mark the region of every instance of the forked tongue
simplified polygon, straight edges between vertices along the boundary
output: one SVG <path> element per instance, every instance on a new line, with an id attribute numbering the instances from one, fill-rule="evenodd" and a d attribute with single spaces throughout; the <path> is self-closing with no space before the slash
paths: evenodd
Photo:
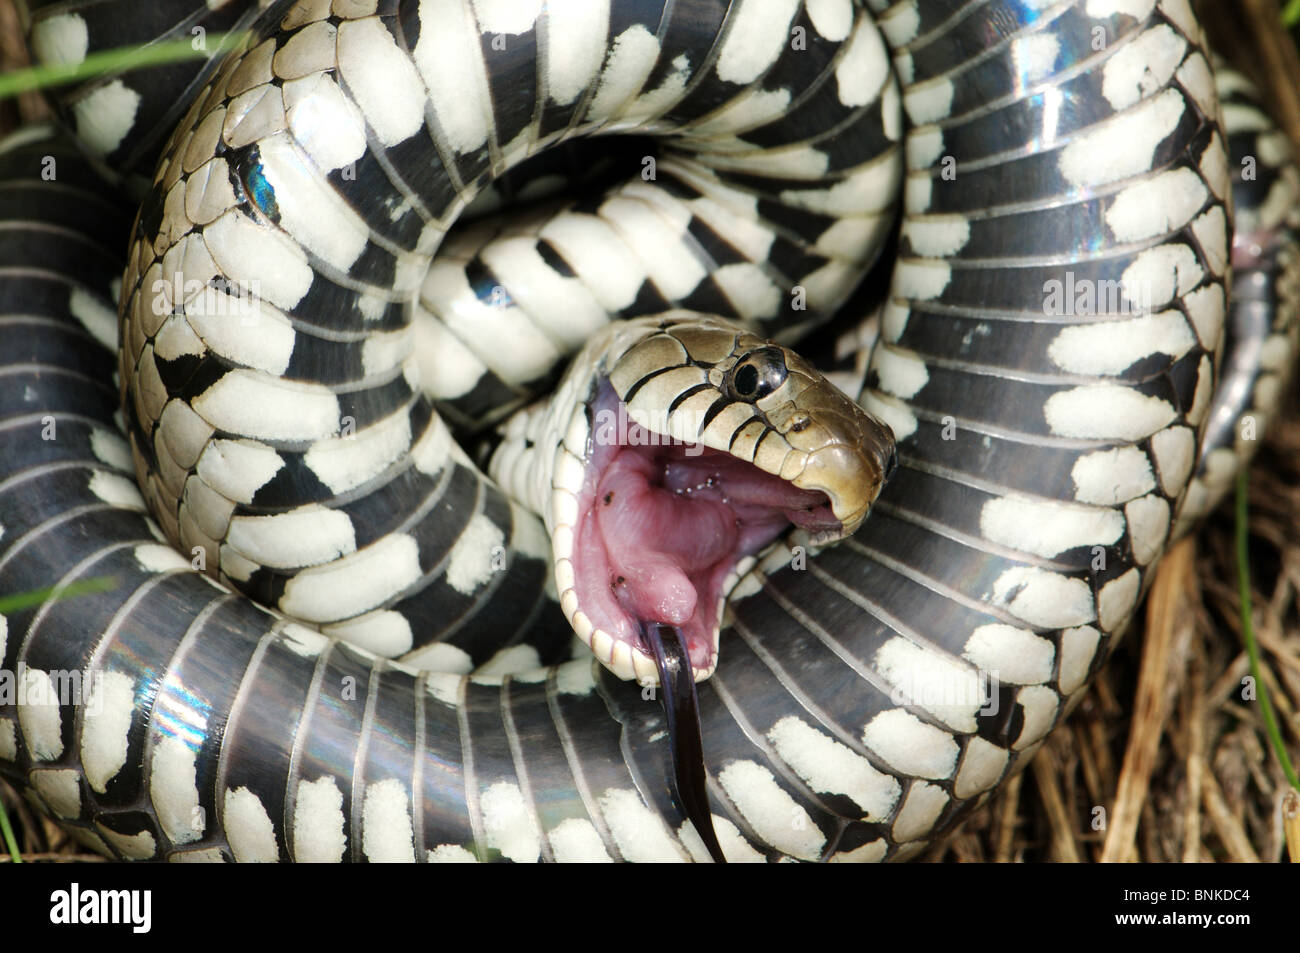
<path id="1" fill-rule="evenodd" d="M 693 824 L 713 860 L 718 863 L 726 862 L 714 829 L 706 789 L 706 772 L 704 767 L 701 730 L 693 670 L 685 644 L 676 627 L 655 623 L 642 623 L 642 639 L 653 651 L 658 671 L 674 769 L 675 797 L 681 810 Z"/>

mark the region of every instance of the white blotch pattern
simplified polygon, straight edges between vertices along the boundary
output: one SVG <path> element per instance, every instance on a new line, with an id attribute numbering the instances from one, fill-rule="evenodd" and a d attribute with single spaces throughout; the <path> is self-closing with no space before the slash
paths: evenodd
<path id="1" fill-rule="evenodd" d="M 115 474 L 102 471 L 95 471 L 91 475 L 86 488 L 100 500 L 116 507 L 135 510 L 141 512 L 145 511 L 146 506 L 135 484 L 127 478 Z"/>
<path id="2" fill-rule="evenodd" d="M 864 106 L 872 101 L 886 83 L 892 83 L 888 69 L 889 59 L 880 34 L 870 20 L 863 18 L 859 23 L 848 46 L 835 70 L 838 98 L 843 105 L 850 107 Z"/>
<path id="3" fill-rule="evenodd" d="M 848 35 L 853 23 L 854 15 L 852 0 L 806 0 L 805 9 L 814 27 L 823 38 L 836 42 L 844 40 Z"/>
<path id="4" fill-rule="evenodd" d="M 347 272 L 366 248 L 368 229 L 363 220 L 345 204 L 336 192 L 321 180 L 317 172 L 309 167 L 288 137 L 281 134 L 259 141 L 259 147 L 263 173 L 274 191 L 280 217 L 279 226 L 309 252 L 340 271 Z"/>
<path id="5" fill-rule="evenodd" d="M 1136 441 L 1151 434 L 1172 422 L 1178 416 L 1172 405 L 1158 397 L 1145 395 L 1122 385 L 1092 384 L 1058 392 L 1049 397 L 1044 406 L 1044 414 L 1050 430 L 1059 436 L 1089 439 L 1116 439 Z"/>
<path id="6" fill-rule="evenodd" d="M 414 637 L 409 620 L 399 612 L 388 610 L 380 610 L 340 623 L 324 626 L 322 630 L 331 637 L 338 638 L 367 650 L 380 657 L 387 658 L 396 658 L 410 652 L 414 643 Z"/>
<path id="7" fill-rule="evenodd" d="M 913 249 L 917 254 L 930 257 L 939 257 L 952 255 L 964 248 L 970 240 L 970 223 L 966 218 L 954 215 L 920 217 L 913 214 L 907 218 L 902 228 L 902 234 L 909 239 Z"/>
<path id="8" fill-rule="evenodd" d="M 163 737 L 153 748 L 150 777 L 150 798 L 159 821 L 168 838 L 176 844 L 185 844 L 197 840 L 205 833 L 206 825 L 200 826 L 195 822 L 202 816 L 199 810 L 200 802 L 196 779 L 196 751 L 181 736 Z"/>
<path id="9" fill-rule="evenodd" d="M 518 863 L 535 863 L 540 855 L 540 834 L 518 785 L 502 781 L 494 784 L 480 794 L 480 805 L 485 835 L 488 845 L 498 850 L 507 858 Z"/>
<path id="10" fill-rule="evenodd" d="M 463 683 L 461 677 L 473 669 L 473 659 L 461 648 L 447 643 L 436 643 L 402 658 L 403 663 L 427 672 L 427 691 L 447 705 L 459 705 Z"/>
<path id="11" fill-rule="evenodd" d="M 40 20 L 32 25 L 29 41 L 36 59 L 45 64 L 79 64 L 85 60 L 88 49 L 88 27 L 83 17 L 76 13 L 63 13 Z"/>
<path id="12" fill-rule="evenodd" d="M 414 837 L 407 791 L 401 782 L 395 779 L 387 779 L 368 784 L 365 791 L 362 825 L 362 849 L 371 863 L 415 863 Z"/>
<path id="13" fill-rule="evenodd" d="M 1017 692 L 1016 699 L 1024 711 L 1024 723 L 1019 736 L 1013 744 L 1013 749 L 1019 751 L 1041 740 L 1053 725 L 1059 706 L 1059 696 L 1051 689 L 1045 686 L 1026 686 Z"/>
<path id="14" fill-rule="evenodd" d="M 848 851 L 842 851 L 833 855 L 830 859 L 830 863 L 878 863 L 883 861 L 889 847 L 883 837 Z"/>
<path id="15" fill-rule="evenodd" d="M 395 145 L 411 137 L 423 126 L 425 98 L 421 93 L 424 87 L 410 60 L 396 45 L 391 35 L 377 17 L 345 22 L 338 29 L 338 68 L 341 75 L 371 126 L 385 146 Z M 428 1 L 422 0 L 422 12 Z"/>
<path id="16" fill-rule="evenodd" d="M 282 645 L 301 657 L 308 658 L 317 657 L 329 644 L 328 639 L 315 630 L 295 623 L 287 623 L 280 628 L 279 634 Z"/>
<path id="17" fill-rule="evenodd" d="M 1151 446 L 1162 488 L 1167 496 L 1176 497 L 1181 494 L 1195 462 L 1196 446 L 1195 432 L 1189 427 L 1171 427 L 1152 436 Z"/>
<path id="18" fill-rule="evenodd" d="M 1181 62 L 1186 48 L 1186 42 L 1174 31 L 1163 23 L 1144 32 L 1117 51 L 1107 60 L 1102 72 L 1102 93 L 1116 110 L 1125 109 L 1164 86 Z"/>
<path id="19" fill-rule="evenodd" d="M 335 778 L 331 776 L 324 776 L 313 781 L 299 780 L 293 819 L 293 845 L 295 860 L 299 863 L 336 863 L 343 860 L 346 847 L 342 793 Z"/>
<path id="20" fill-rule="evenodd" d="M 900 788 L 895 779 L 877 770 L 863 757 L 796 716 L 787 716 L 776 723 L 767 736 L 778 753 L 804 781 L 817 791 L 843 795 L 852 799 L 862 810 L 864 819 L 879 820 L 888 816 L 899 796 Z"/>
<path id="21" fill-rule="evenodd" d="M 115 312 L 104 304 L 102 299 L 77 286 L 70 290 L 68 305 L 68 310 L 102 346 L 111 350 L 116 349 L 117 341 L 117 317 Z"/>
<path id="22" fill-rule="evenodd" d="M 1180 243 L 1156 245 L 1139 253 L 1121 275 L 1121 285 L 1126 301 L 1135 308 L 1153 308 L 1165 305 L 1177 295 L 1187 295 L 1185 302 L 1207 292 L 1221 289 L 1216 285 L 1188 294 L 1202 279 L 1204 272 L 1196 255 L 1188 245 Z M 1200 327 L 1193 315 L 1193 323 Z"/>
<path id="23" fill-rule="evenodd" d="M 497 553 L 504 553 L 504 536 L 501 529 L 484 514 L 476 514 L 469 522 L 452 549 L 446 573 L 447 582 L 457 591 L 466 595 L 471 594 L 490 579 L 494 571 L 494 559 Z"/>
<path id="24" fill-rule="evenodd" d="M 1049 33 L 1035 33 L 1015 38 L 1012 42 L 1011 48 L 1012 58 L 1021 82 L 1028 84 L 1051 75 L 1060 51 L 1060 43 L 1057 37 Z"/>
<path id="25" fill-rule="evenodd" d="M 256 795 L 246 787 L 225 791 L 223 820 L 228 842 L 237 860 L 242 863 L 276 863 L 279 857 L 274 828 L 264 806 Z"/>
<path id="26" fill-rule="evenodd" d="M 610 17 L 610 0 L 589 0 L 582 4 L 549 4 L 546 9 L 546 39 L 549 54 L 546 60 L 546 77 L 550 98 L 560 105 L 570 105 L 593 82 L 604 58 Z"/>
<path id="27" fill-rule="evenodd" d="M 192 400 L 191 407 L 215 428 L 264 440 L 308 441 L 330 436 L 339 432 L 339 405 L 337 396 L 324 385 L 275 380 L 252 370 L 233 369 Z"/>
<path id="28" fill-rule="evenodd" d="M 567 818 L 549 831 L 547 837 L 555 860 L 559 863 L 612 863 L 613 861 L 606 850 L 595 826 L 587 818 Z"/>
<path id="29" fill-rule="evenodd" d="M 134 474 L 134 463 L 130 448 L 120 435 L 105 429 L 96 428 L 91 431 L 91 449 L 95 457 L 110 467 L 129 474 Z"/>
<path id="30" fill-rule="evenodd" d="M 467 154 L 481 148 L 488 140 L 491 114 L 486 68 L 482 57 L 478 31 L 464 5 L 454 0 L 421 0 L 420 15 L 422 22 L 439 24 L 437 29 L 423 29 L 414 51 L 415 63 L 425 84 L 442 132 L 448 142 L 458 153 Z M 494 11 L 476 3 L 475 12 L 499 23 L 506 22 Z M 484 32 L 511 33 L 516 31 L 490 28 L 479 21 Z M 526 16 L 528 3 L 516 4 L 516 15 Z"/>
<path id="31" fill-rule="evenodd" d="M 1187 224 L 1203 207 L 1208 197 L 1208 192 L 1200 177 L 1191 169 L 1177 168 L 1143 179 L 1127 187 L 1116 195 L 1104 217 L 1116 241 L 1137 241 L 1172 232 Z M 1160 211 L 1156 216 L 1152 214 L 1152 209 Z"/>
<path id="32" fill-rule="evenodd" d="M 626 861 L 641 863 L 677 863 L 685 861 L 685 857 L 668 832 L 658 814 L 648 809 L 634 790 L 608 789 L 598 797 L 599 808 L 620 852 Z"/>
<path id="33" fill-rule="evenodd" d="M 963 655 L 983 671 L 996 676 L 1000 681 L 1018 684 L 1034 684 L 1048 681 L 1052 674 L 1056 648 L 1052 642 L 1028 630 L 999 623 L 981 625 L 973 631 L 965 644 Z"/>
<path id="34" fill-rule="evenodd" d="M 1081 455 L 1072 469 L 1071 474 L 1075 487 L 1075 496 L 1080 502 L 1110 506 L 1133 499 L 1155 488 L 1155 479 L 1148 456 L 1136 447 L 1123 446 Z"/>
<path id="35" fill-rule="evenodd" d="M 129 732 L 135 710 L 135 682 L 127 673 L 101 670 L 91 680 L 86 700 L 81 737 L 81 759 L 88 783 L 95 792 L 103 793 L 108 783 L 125 765 L 129 742 Z"/>
<path id="36" fill-rule="evenodd" d="M 416 539 L 406 534 L 393 534 L 382 538 L 374 544 L 327 565 L 302 571 L 286 583 L 280 606 L 286 613 L 309 622 L 320 622 L 349 617 L 371 610 L 411 586 L 421 577 Z"/>
<path id="37" fill-rule="evenodd" d="M 358 160 L 365 154 L 366 145 L 364 120 L 356 106 L 343 93 L 329 75 L 318 74 L 287 81 L 282 88 L 287 126 L 296 141 L 319 167 L 325 170 L 338 169 Z"/>
<path id="38" fill-rule="evenodd" d="M 929 833 L 950 799 L 940 786 L 918 781 L 912 783 L 902 807 L 894 822 L 891 833 L 896 841 L 903 842 L 918 839 Z"/>
<path id="39" fill-rule="evenodd" d="M 913 124 L 918 126 L 947 118 L 950 113 L 955 92 L 952 81 L 945 76 L 920 84 L 908 87 L 903 95 L 903 106 Z"/>
<path id="40" fill-rule="evenodd" d="M 719 845 L 728 863 L 766 863 L 766 858 L 749 843 L 730 820 L 715 814 L 710 814 Z M 688 821 L 682 823 L 676 831 L 677 837 L 686 848 L 693 861 L 700 863 L 711 863 L 712 859 L 693 824 Z"/>
<path id="41" fill-rule="evenodd" d="M 1196 345 L 1196 340 L 1181 313 L 1172 310 L 1119 321 L 1082 324 L 1064 328 L 1048 350 L 1053 363 L 1065 371 L 1085 375 L 1118 375 L 1138 361 L 1152 354 L 1164 354 L 1176 360 Z"/>
<path id="42" fill-rule="evenodd" d="M 747 85 L 757 79 L 776 62 L 790 35 L 790 25 L 799 6 L 799 0 L 739 0 L 739 9 L 733 8 L 727 34 L 717 61 L 717 74 L 722 80 L 740 85 Z"/>
<path id="43" fill-rule="evenodd" d="M 913 397 L 923 389 L 929 380 L 928 370 L 923 360 L 901 349 L 893 347 L 882 347 L 877 349 L 874 359 L 873 367 L 883 390 L 897 397 L 906 399 Z"/>
<path id="44" fill-rule="evenodd" d="M 314 274 L 302 251 L 279 232 L 263 228 L 235 210 L 231 210 L 204 229 L 203 236 L 212 257 L 225 277 L 237 286 L 256 288 L 258 296 L 278 308 L 287 310 L 296 306 L 311 286 Z"/>
<path id="45" fill-rule="evenodd" d="M 440 845 L 432 850 L 426 852 L 427 863 L 477 863 L 478 859 L 467 849 L 459 845 Z"/>
<path id="46" fill-rule="evenodd" d="M 1062 693 L 1071 694 L 1084 684 L 1101 638 L 1101 633 L 1091 625 L 1065 629 L 1061 635 L 1061 657 L 1058 684 Z"/>
<path id="47" fill-rule="evenodd" d="M 1130 540 L 1134 557 L 1140 565 L 1148 565 L 1159 552 L 1164 543 L 1169 530 L 1171 512 L 1168 502 L 1160 496 L 1152 494 L 1130 502 L 1124 510 L 1130 533 Z"/>
<path id="48" fill-rule="evenodd" d="M 81 812 L 81 803 L 78 771 L 71 769 L 33 770 L 29 776 L 32 786 L 54 815 L 67 819 L 77 819 Z"/>
<path id="49" fill-rule="evenodd" d="M 264 566 L 275 568 L 292 568 L 323 563 L 356 550 L 355 532 L 350 518 L 344 513 L 319 506 L 308 506 L 291 512 L 267 516 L 238 516 L 231 521 L 227 542 L 244 556 Z"/>
<path id="50" fill-rule="evenodd" d="M 205 848 L 196 850 L 175 852 L 168 856 L 168 863 L 212 863 L 216 864 L 226 862 L 221 848 Z"/>
<path id="51" fill-rule="evenodd" d="M 869 391 L 862 394 L 861 403 L 865 409 L 888 425 L 893 432 L 896 440 L 901 441 L 912 435 L 918 429 L 918 420 L 904 402 L 875 391 Z"/>
<path id="52" fill-rule="evenodd" d="M 892 768 L 902 773 L 927 778 L 940 779 L 950 777 L 955 767 L 958 749 L 952 736 L 938 727 L 926 723 L 904 709 L 890 709 L 877 714 L 863 729 L 863 743 Z"/>
<path id="53" fill-rule="evenodd" d="M 920 707 L 934 716 L 954 731 L 967 732 L 976 730 L 975 712 L 983 702 L 978 673 L 951 657 L 923 644 L 914 643 L 906 638 L 896 637 L 888 640 L 877 651 L 873 660 L 875 667 L 892 688 L 891 699 L 894 703 Z"/>
<path id="54" fill-rule="evenodd" d="M 1097 620 L 1103 630 L 1109 633 L 1115 633 L 1122 621 L 1127 619 L 1136 603 L 1140 588 L 1140 573 L 1135 567 L 1122 575 L 1106 583 L 1099 591 L 1097 597 Z"/>
<path id="55" fill-rule="evenodd" d="M 1089 622 L 1094 618 L 1092 592 L 1085 581 L 1035 567 L 1015 567 L 1005 571 L 994 581 L 993 602 L 1031 625 L 1046 628 L 1057 628 Z"/>
<path id="56" fill-rule="evenodd" d="M 742 816 L 761 838 L 783 853 L 802 860 L 816 860 L 825 846 L 825 837 L 806 812 L 778 783 L 768 768 L 754 761 L 738 760 L 729 764 L 718 775 L 719 782 Z"/>
<path id="57" fill-rule="evenodd" d="M 141 95 L 118 78 L 95 90 L 87 96 L 73 104 L 72 111 L 78 138 L 97 154 L 106 156 L 116 150 L 123 142 L 134 124 L 141 99 Z"/>
<path id="58" fill-rule="evenodd" d="M 1003 775 L 1009 762 L 1009 752 L 975 735 L 967 743 L 966 750 L 954 781 L 954 792 L 957 797 L 964 800 L 975 796 L 993 787 Z"/>
<path id="59" fill-rule="evenodd" d="M 147 831 L 142 831 L 135 834 L 129 834 L 121 833 L 111 830 L 102 824 L 96 824 L 97 828 L 105 840 L 119 851 L 123 857 L 129 860 L 147 860 L 152 858 L 157 851 L 156 843 L 152 835 Z"/>
<path id="60" fill-rule="evenodd" d="M 980 509 L 980 531 L 983 536 L 991 541 L 1026 552 L 1050 558 L 1079 547 L 1112 544 L 1120 538 L 1124 529 L 1124 519 L 1112 509 L 1077 505 L 1051 500 L 1037 500 L 1015 496 L 990 499 Z"/>

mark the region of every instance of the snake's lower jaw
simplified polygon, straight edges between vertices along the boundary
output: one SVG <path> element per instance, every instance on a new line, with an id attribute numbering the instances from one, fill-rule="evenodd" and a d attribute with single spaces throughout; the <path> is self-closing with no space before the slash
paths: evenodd
<path id="1" fill-rule="evenodd" d="M 633 680 L 644 686 L 655 686 L 661 683 L 660 670 L 650 649 L 630 645 L 617 640 L 602 630 L 593 631 L 591 640 L 584 639 L 594 654 L 615 676 L 627 681 Z M 718 647 L 718 632 L 715 628 L 705 665 L 696 664 L 693 654 L 691 666 L 694 682 L 700 682 L 710 677 L 716 669 L 719 656 Z"/>
<path id="2" fill-rule="evenodd" d="M 565 606 L 566 614 L 577 635 L 588 647 L 596 658 L 615 676 L 626 681 L 635 681 L 644 686 L 660 685 L 660 670 L 651 647 L 639 639 L 642 644 L 634 644 L 624 639 L 617 638 L 604 629 L 592 625 L 590 617 L 580 608 L 570 614 Z M 686 639 L 694 681 L 699 682 L 711 677 L 718 665 L 720 627 L 715 623 L 708 639 L 702 641 L 698 636 Z M 724 591 L 729 591 L 739 575 L 734 569 L 725 583 Z M 717 600 L 719 624 L 725 600 Z M 636 620 L 640 629 L 656 623 Z M 746 559 L 742 565 L 747 565 L 751 562 Z"/>

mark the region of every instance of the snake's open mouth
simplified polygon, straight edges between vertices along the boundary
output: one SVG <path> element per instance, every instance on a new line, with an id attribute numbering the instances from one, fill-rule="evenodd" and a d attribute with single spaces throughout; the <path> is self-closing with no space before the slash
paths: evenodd
<path id="1" fill-rule="evenodd" d="M 654 654 L 641 636 L 646 626 L 656 623 L 676 627 L 685 643 L 696 681 L 711 675 L 717 662 L 717 632 L 725 596 L 738 577 L 738 567 L 794 523 L 815 537 L 841 528 L 824 493 L 799 488 L 727 453 L 679 443 L 629 421 L 618 429 L 618 439 L 601 441 L 595 434 L 578 506 L 571 559 L 578 607 L 587 619 L 575 618 L 575 628 L 601 661 L 622 677 L 657 682 Z M 598 412 L 609 406 L 624 409 L 608 385 L 591 407 Z"/>

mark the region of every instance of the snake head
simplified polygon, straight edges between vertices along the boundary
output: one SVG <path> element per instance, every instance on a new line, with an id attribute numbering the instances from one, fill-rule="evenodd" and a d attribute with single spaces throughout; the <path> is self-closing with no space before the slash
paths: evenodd
<path id="1" fill-rule="evenodd" d="M 578 635 L 616 676 L 651 684 L 659 680 L 653 653 L 642 637 L 648 626 L 672 626 L 680 632 L 696 682 L 711 675 L 717 665 L 719 632 L 726 595 L 759 555 L 794 524 L 820 546 L 856 531 L 892 471 L 895 459 L 893 433 L 843 394 L 794 352 L 714 318 L 670 315 L 624 323 L 598 336 L 579 357 L 560 393 L 587 393 L 586 402 L 573 412 L 555 458 L 550 516 L 557 583 L 562 608 Z M 587 374 L 586 389 L 573 384 L 573 374 Z"/>
<path id="2" fill-rule="evenodd" d="M 736 457 L 749 450 L 748 462 L 804 491 L 823 494 L 829 505 L 830 521 L 823 510 L 791 513 L 792 521 L 808 531 L 813 543 L 819 546 L 853 534 L 861 525 L 875 499 L 896 468 L 897 456 L 892 429 L 862 409 L 794 351 L 747 334 L 737 337 L 737 357 L 724 374 L 724 393 L 732 394 L 737 402 L 749 402 L 770 429 L 761 443 L 742 439 L 728 449 Z"/>

